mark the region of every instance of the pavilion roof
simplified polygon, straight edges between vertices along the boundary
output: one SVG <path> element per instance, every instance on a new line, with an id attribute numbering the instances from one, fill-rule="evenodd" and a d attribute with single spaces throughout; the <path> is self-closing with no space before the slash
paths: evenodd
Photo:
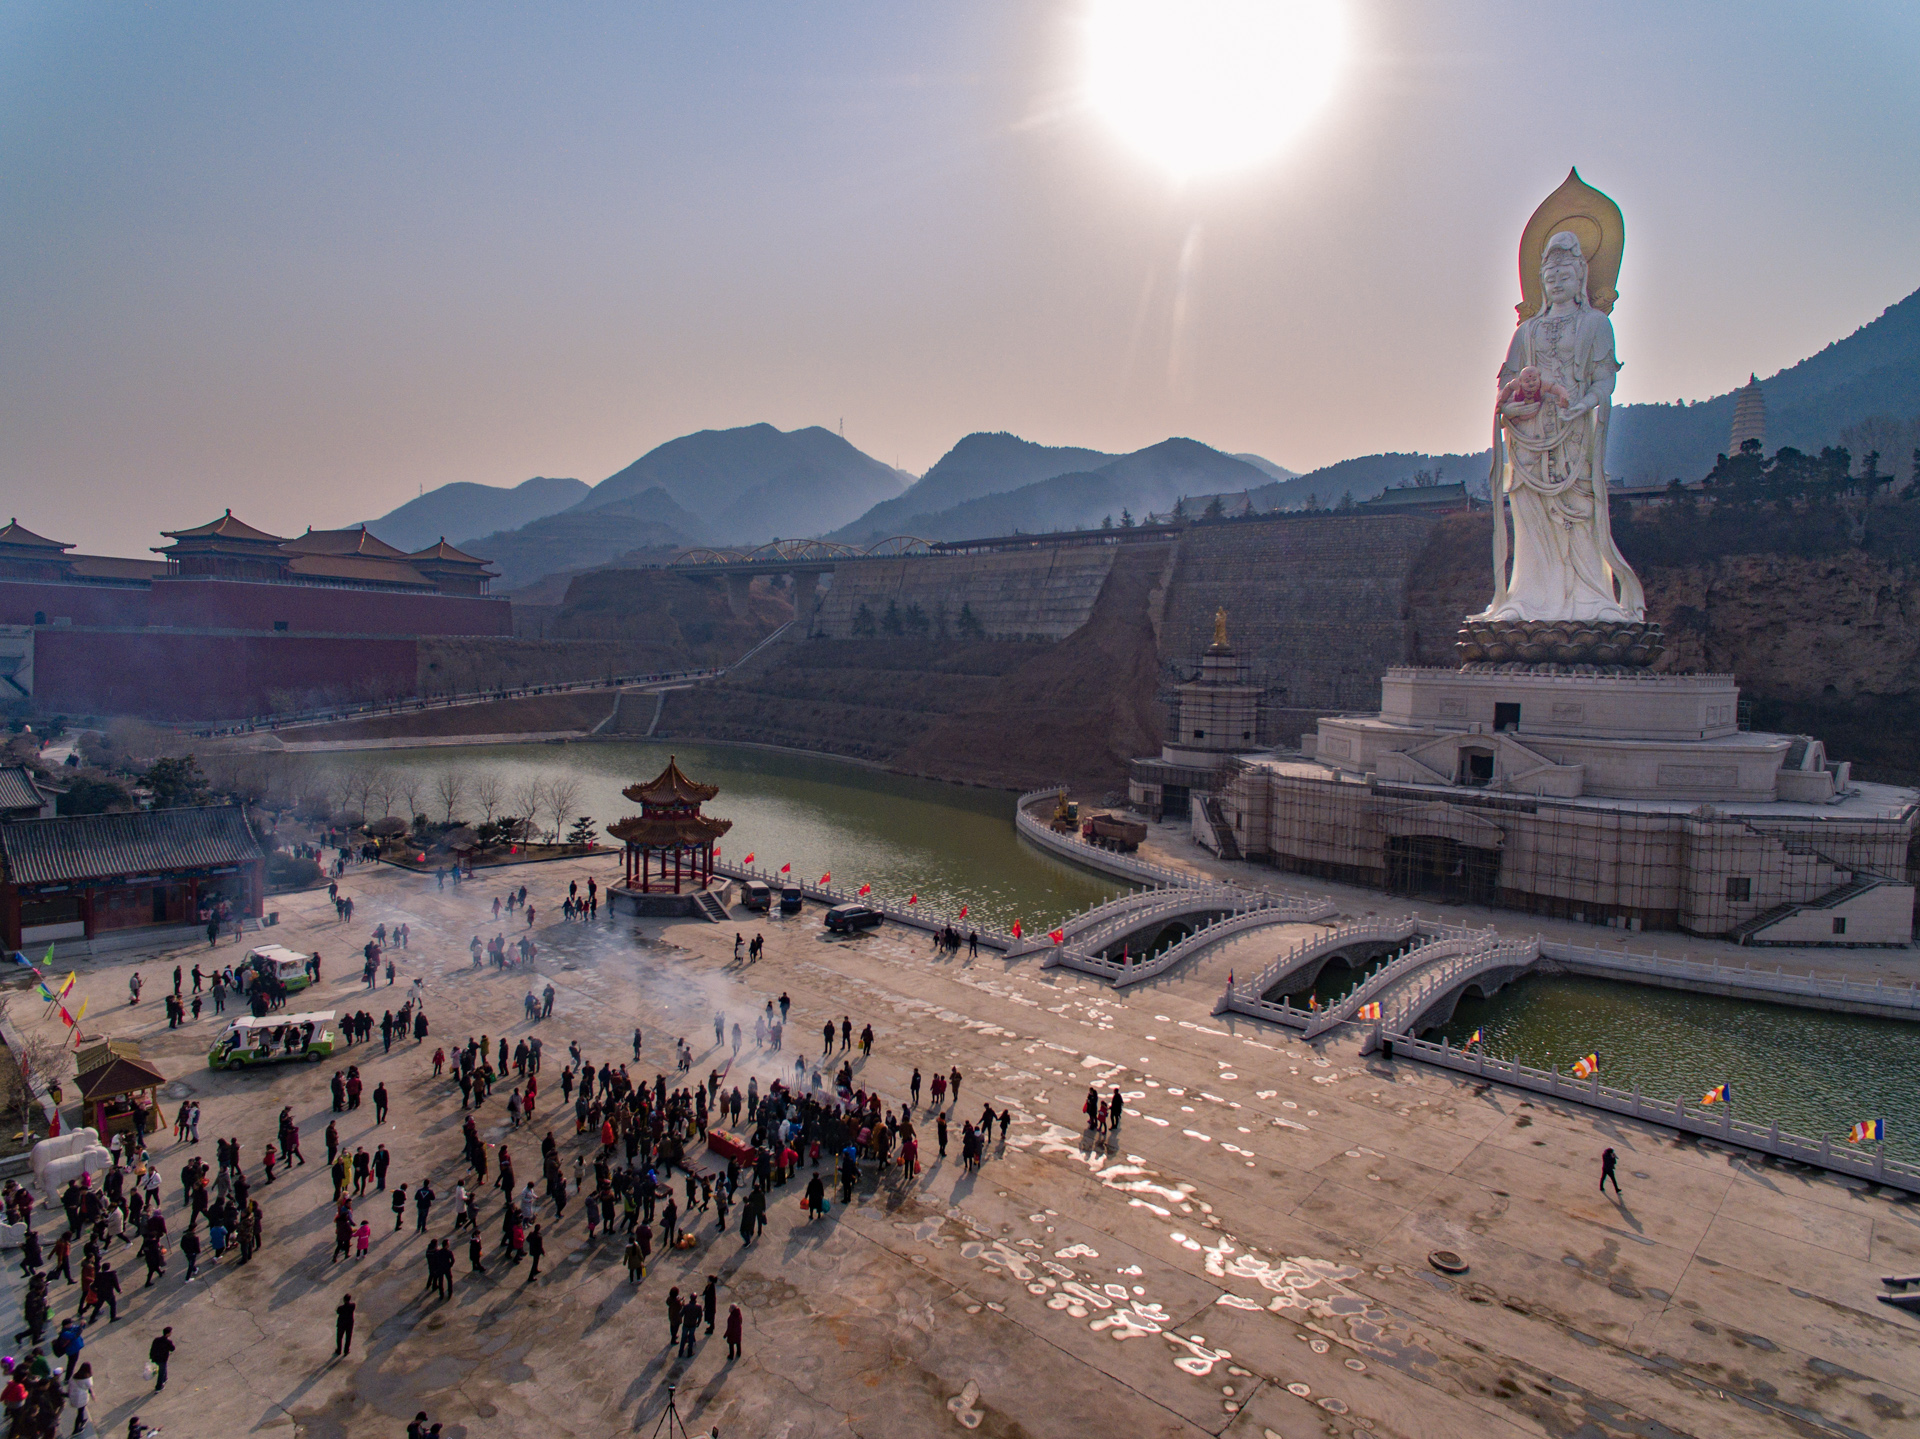
<path id="1" fill-rule="evenodd" d="M 302 535 L 283 541 L 283 547 L 289 554 L 340 556 L 356 556 L 388 560 L 406 560 L 406 553 L 374 536 L 364 525 L 344 529 L 316 530 L 310 528 Z"/>
<path id="2" fill-rule="evenodd" d="M 670 756 L 668 764 L 656 778 L 644 784 L 636 784 L 621 791 L 628 800 L 651 805 L 663 805 L 675 803 L 697 804 L 714 798 L 719 792 L 719 786 L 694 782 L 679 769 L 676 756 Z"/>
<path id="3" fill-rule="evenodd" d="M 165 537 L 177 540 L 211 538 L 248 543 L 278 545 L 282 543 L 281 537 L 270 535 L 235 518 L 229 507 L 222 516 L 206 524 L 183 530 L 161 532 Z"/>
<path id="4" fill-rule="evenodd" d="M 678 846 L 696 847 L 715 841 L 732 828 L 731 820 L 690 813 L 673 813 L 627 817 L 608 826 L 608 834 L 629 844 L 662 848 Z"/>
<path id="5" fill-rule="evenodd" d="M 419 551 L 409 553 L 406 557 L 416 561 L 435 561 L 453 564 L 483 566 L 490 562 L 461 551 L 441 537 L 435 544 Z"/>
<path id="6" fill-rule="evenodd" d="M 57 554 L 73 548 L 73 544 L 49 539 L 27 529 L 15 519 L 11 519 L 4 527 L 0 527 L 0 547 L 44 550 Z"/>
<path id="7" fill-rule="evenodd" d="M 113 1098 L 150 1089 L 168 1083 L 166 1077 L 144 1059 L 119 1056 L 78 1076 L 77 1083 L 83 1101 L 91 1102 Z"/>

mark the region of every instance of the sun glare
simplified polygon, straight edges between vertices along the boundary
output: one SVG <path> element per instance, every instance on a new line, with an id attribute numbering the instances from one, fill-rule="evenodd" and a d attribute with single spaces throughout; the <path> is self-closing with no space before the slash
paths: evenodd
<path id="1" fill-rule="evenodd" d="M 1274 155 L 1329 97 L 1344 63 L 1347 33 L 1344 7 L 1335 0 L 1090 0 L 1086 91 L 1092 107 L 1127 143 L 1180 179 L 1249 167 Z"/>

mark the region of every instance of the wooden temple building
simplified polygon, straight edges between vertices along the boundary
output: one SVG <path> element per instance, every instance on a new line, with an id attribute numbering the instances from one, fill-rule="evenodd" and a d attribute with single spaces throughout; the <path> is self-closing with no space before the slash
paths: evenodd
<path id="1" fill-rule="evenodd" d="M 608 825 L 607 832 L 624 843 L 624 880 L 609 891 L 611 905 L 635 914 L 664 915 L 701 913 L 699 898 L 713 881 L 715 844 L 731 827 L 732 821 L 703 815 L 700 807 L 719 793 L 718 786 L 694 782 L 680 770 L 673 756 L 655 779 L 623 789 L 623 796 L 641 806 L 641 813 Z"/>

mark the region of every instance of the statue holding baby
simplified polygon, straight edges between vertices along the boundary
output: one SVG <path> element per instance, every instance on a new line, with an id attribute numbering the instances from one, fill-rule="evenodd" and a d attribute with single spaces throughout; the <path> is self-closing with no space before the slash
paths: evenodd
<path id="1" fill-rule="evenodd" d="M 1485 610 L 1466 619 L 1457 647 L 1463 664 L 1542 664 L 1637 668 L 1651 663 L 1664 647 L 1659 627 L 1646 624 L 1643 587 L 1614 544 L 1609 523 L 1606 469 L 1607 428 L 1618 363 L 1610 318 L 1625 232 L 1618 206 L 1570 172 L 1567 182 L 1537 209 L 1521 239 L 1521 317 L 1498 375 L 1493 421 L 1494 595 Z"/>

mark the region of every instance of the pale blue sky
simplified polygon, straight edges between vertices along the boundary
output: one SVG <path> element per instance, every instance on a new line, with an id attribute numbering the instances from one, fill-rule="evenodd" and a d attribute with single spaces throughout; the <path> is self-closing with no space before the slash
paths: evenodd
<path id="1" fill-rule="evenodd" d="M 1037 440 L 1123 450 L 1178 433 L 1301 468 L 1384 449 L 1474 449 L 1484 442 L 1486 389 L 1512 323 L 1515 243 L 1527 215 L 1573 164 L 1624 207 L 1629 238 L 1617 312 L 1624 399 L 1702 397 L 1804 357 L 1920 286 L 1920 7 L 1909 3 L 1432 4 L 1353 0 L 1354 54 L 1330 104 L 1280 156 L 1256 168 L 1183 189 L 1126 148 L 1079 101 L 1080 3 L 505 6 L 0 4 L 0 511 L 89 549 L 133 552 L 226 506 L 280 532 L 367 516 L 450 479 L 512 484 L 536 472 L 598 480 L 661 440 L 707 425 L 825 423 L 880 458 L 919 471 L 970 429 L 1008 429 Z"/>

